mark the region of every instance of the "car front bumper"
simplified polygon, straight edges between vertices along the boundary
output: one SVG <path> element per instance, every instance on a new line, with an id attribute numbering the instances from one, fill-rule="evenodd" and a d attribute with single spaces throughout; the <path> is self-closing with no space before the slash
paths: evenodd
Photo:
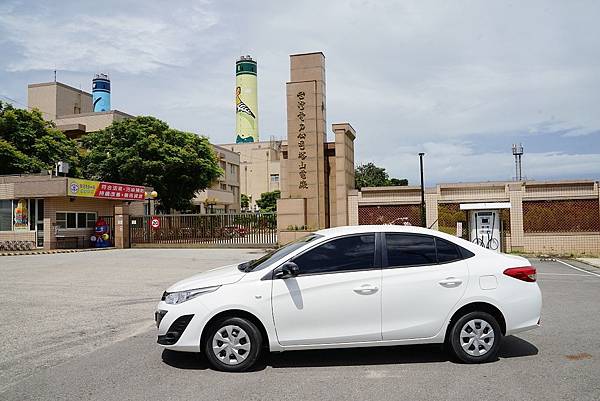
<path id="1" fill-rule="evenodd" d="M 171 305 L 161 301 L 157 306 L 154 316 L 157 327 L 157 343 L 161 346 L 168 349 L 187 352 L 200 352 L 200 343 L 202 331 L 206 322 L 208 312 L 204 306 L 197 300 L 192 300 L 178 305 Z"/>

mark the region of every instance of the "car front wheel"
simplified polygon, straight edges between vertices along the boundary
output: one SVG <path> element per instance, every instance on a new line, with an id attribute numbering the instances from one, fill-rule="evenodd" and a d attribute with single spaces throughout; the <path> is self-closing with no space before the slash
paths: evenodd
<path id="1" fill-rule="evenodd" d="M 453 325 L 448 340 L 452 351 L 457 358 L 466 363 L 485 363 L 496 359 L 499 349 L 502 336 L 501 329 L 496 319 L 490 314 L 484 312 L 474 311 L 466 314 L 459 318 Z"/>
<path id="2" fill-rule="evenodd" d="M 231 372 L 248 370 L 255 364 L 259 356 L 262 345 L 262 336 L 260 331 L 255 324 L 248 320 L 243 318 L 233 317 L 228 317 L 215 322 L 209 327 L 205 339 L 204 349 L 206 357 L 212 366 L 218 370 Z"/>

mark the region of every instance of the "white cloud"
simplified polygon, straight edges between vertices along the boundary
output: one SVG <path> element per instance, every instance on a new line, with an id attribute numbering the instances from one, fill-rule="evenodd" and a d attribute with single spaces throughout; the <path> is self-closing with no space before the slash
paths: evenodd
<path id="1" fill-rule="evenodd" d="M 5 60 L 7 71 L 45 70 L 54 69 L 75 71 L 104 70 L 127 73 L 148 73 L 164 67 L 184 67 L 190 64 L 192 51 L 209 51 L 214 41 L 199 40 L 202 34 L 218 23 L 218 17 L 207 9 L 208 5 L 198 5 L 174 12 L 154 13 L 147 15 L 106 5 L 92 9 L 90 13 L 64 13 L 68 6 L 58 12 L 51 12 L 40 7 L 32 7 L 26 11 L 13 7 L 6 7 L 0 15 L 0 23 L 5 41 L 19 48 L 19 56 L 12 60 Z"/>
<path id="2" fill-rule="evenodd" d="M 522 3 L 418 0 L 396 1 L 345 0 L 288 2 L 265 0 L 253 2 L 223 1 L 172 1 L 167 4 L 129 0 L 105 0 L 102 5 L 71 0 L 60 7 L 13 3 L 0 4 L 0 48 L 2 52 L 0 82 L 20 78 L 24 89 L 36 70 L 82 71 L 77 80 L 98 71 L 109 71 L 113 80 L 113 103 L 127 112 L 157 115 L 174 127 L 209 134 L 216 143 L 234 140 L 233 88 L 235 59 L 242 54 L 250 54 L 258 60 L 259 122 L 262 138 L 286 135 L 285 83 L 289 78 L 289 53 L 323 50 L 327 59 L 327 123 L 348 121 L 357 129 L 356 160 L 377 162 L 395 176 L 418 179 L 418 151 L 425 151 L 427 179 L 437 181 L 510 179 L 514 173 L 510 145 L 512 141 L 528 143 L 524 163 L 526 174 L 535 178 L 600 177 L 600 121 L 600 52 L 600 26 L 596 21 L 600 8 L 598 1 L 565 2 L 557 0 L 534 0 Z"/>
<path id="3" fill-rule="evenodd" d="M 424 164 L 425 180 L 428 185 L 440 183 L 479 181 L 501 181 L 512 180 L 515 175 L 514 158 L 510 152 L 476 152 L 469 143 L 448 143 L 428 142 L 419 146 L 388 149 L 385 156 L 380 159 L 360 159 L 358 163 L 365 163 L 371 161 L 381 166 L 385 166 L 390 176 L 400 178 L 408 178 L 410 185 L 419 185 L 419 163 L 418 152 L 425 151 Z M 591 153 L 579 154 L 572 154 L 561 152 L 554 152 L 532 153 L 527 152 L 523 157 L 522 163 L 523 176 L 530 180 L 543 180 L 548 179 L 594 177 L 600 170 L 600 155 Z"/>

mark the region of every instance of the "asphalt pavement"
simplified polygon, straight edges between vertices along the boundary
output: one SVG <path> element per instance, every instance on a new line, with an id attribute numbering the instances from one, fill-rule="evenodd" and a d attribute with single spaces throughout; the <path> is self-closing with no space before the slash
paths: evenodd
<path id="1" fill-rule="evenodd" d="M 163 291 L 170 285 L 179 280 L 208 269 L 262 256 L 261 250 L 227 249 L 156 249 L 127 249 L 61 254 L 0 257 L 0 331 L 3 335 L 0 353 L 0 394 L 6 387 L 43 369 L 51 367 L 136 334 L 146 332 L 154 327 L 152 318 L 155 307 Z"/>
<path id="2" fill-rule="evenodd" d="M 299 351 L 266 355 L 256 370 L 245 373 L 224 373 L 211 370 L 200 355 L 164 351 L 155 344 L 155 329 L 129 330 L 90 351 L 77 349 L 74 354 L 48 366 L 31 366 L 15 380 L 2 376 L 5 385 L 0 390 L 0 400 L 193 400 L 203 399 L 226 400 L 342 400 L 354 399 L 383 400 L 600 400 L 600 312 L 600 271 L 579 262 L 535 261 L 544 302 L 541 328 L 505 338 L 498 361 L 482 365 L 464 365 L 449 359 L 439 346 L 409 346 L 317 351 Z M 210 252 L 192 256 L 206 265 L 220 261 L 221 256 L 214 257 Z M 151 315 L 139 315 L 139 319 L 151 325 Z M 164 257 L 177 265 L 177 253 Z M 3 318 L 2 327 L 5 334 L 11 325 Z M 173 277 L 155 277 L 155 281 L 170 281 Z M 25 358 L 23 364 L 35 364 L 38 360 Z M 20 359 L 1 358 L 19 365 Z M 3 362 L 0 366 L 10 372 L 12 368 Z M 238 258 L 253 256 L 241 253 Z M 194 269 L 197 263 L 191 263 L 190 269 Z"/>

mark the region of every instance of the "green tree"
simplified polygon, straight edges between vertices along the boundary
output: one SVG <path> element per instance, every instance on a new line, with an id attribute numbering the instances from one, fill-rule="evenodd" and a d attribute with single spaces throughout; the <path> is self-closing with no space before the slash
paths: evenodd
<path id="1" fill-rule="evenodd" d="M 384 168 L 376 166 L 374 163 L 368 163 L 357 166 L 355 170 L 355 185 L 358 190 L 364 187 L 400 186 L 404 186 L 408 185 L 408 180 L 404 179 L 390 178 Z"/>
<path id="2" fill-rule="evenodd" d="M 69 176 L 78 176 L 79 155 L 76 143 L 55 127 L 54 123 L 44 120 L 38 110 L 29 111 L 24 109 L 16 109 L 11 104 L 0 102 L 0 174 L 37 173 L 41 171 L 53 169 L 56 162 L 61 161 L 69 162 L 71 168 Z"/>
<path id="3" fill-rule="evenodd" d="M 249 208 L 250 198 L 245 194 L 241 194 L 240 199 L 240 205 L 242 210 L 246 210 Z"/>
<path id="4" fill-rule="evenodd" d="M 408 180 L 406 179 L 390 178 L 389 181 L 389 186 L 407 186 L 408 184 Z"/>
<path id="5" fill-rule="evenodd" d="M 280 190 L 274 190 L 276 191 L 261 193 L 261 197 L 255 202 L 259 208 L 261 212 L 273 212 L 277 210 L 276 202 L 280 197 Z"/>
<path id="6" fill-rule="evenodd" d="M 191 201 L 197 192 L 206 188 L 223 173 L 220 167 L 216 156 L 207 138 L 191 133 L 172 129 L 164 122 L 148 115 L 117 122 L 102 130 L 89 134 L 83 138 L 83 145 L 87 150 L 82 159 L 85 176 L 93 179 L 141 185 L 152 186 L 158 193 L 161 212 L 167 212 L 172 209 L 188 211 L 191 207 Z"/>

